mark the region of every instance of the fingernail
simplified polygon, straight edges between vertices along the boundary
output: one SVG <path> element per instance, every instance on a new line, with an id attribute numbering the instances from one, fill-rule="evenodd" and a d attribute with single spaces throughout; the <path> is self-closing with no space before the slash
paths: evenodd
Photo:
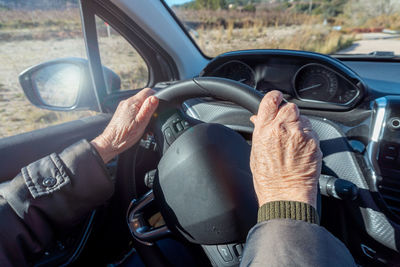
<path id="1" fill-rule="evenodd" d="M 153 96 L 152 96 L 150 100 L 152 104 L 156 104 L 158 101 L 157 97 Z"/>

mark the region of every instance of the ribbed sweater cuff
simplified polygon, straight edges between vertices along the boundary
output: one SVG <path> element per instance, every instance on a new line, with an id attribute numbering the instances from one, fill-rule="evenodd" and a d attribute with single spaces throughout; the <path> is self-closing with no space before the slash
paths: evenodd
<path id="1" fill-rule="evenodd" d="M 319 218 L 315 208 L 308 204 L 302 202 L 292 201 L 274 201 L 266 203 L 259 208 L 258 213 L 258 222 L 266 221 L 273 219 L 286 219 L 299 220 L 315 224 L 319 224 Z"/>

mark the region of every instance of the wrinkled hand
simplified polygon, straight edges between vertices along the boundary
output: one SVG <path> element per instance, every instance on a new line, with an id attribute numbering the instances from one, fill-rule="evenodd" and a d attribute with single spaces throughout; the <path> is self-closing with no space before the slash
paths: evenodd
<path id="1" fill-rule="evenodd" d="M 322 154 L 319 147 L 319 142 L 317 134 L 312 129 L 312 127 L 308 119 L 299 115 L 299 111 L 296 105 L 292 103 L 286 104 L 279 108 L 279 106 L 282 101 L 282 94 L 278 91 L 270 91 L 263 99 L 260 105 L 257 115 L 251 117 L 251 120 L 255 126 L 253 136 L 250 165 L 253 176 L 254 185 L 260 206 L 268 202 L 281 200 L 296 201 L 307 203 L 316 208 L 317 187 L 318 179 L 320 174 Z"/>
<path id="2" fill-rule="evenodd" d="M 157 108 L 158 104 L 158 100 L 155 96 L 151 96 L 156 92 L 149 88 L 145 88 L 137 94 L 127 99 L 120 102 L 110 122 L 102 134 L 95 138 L 91 143 L 99 153 L 105 163 L 109 161 L 117 155 L 129 148 L 140 140 L 150 120 L 152 115 Z"/>

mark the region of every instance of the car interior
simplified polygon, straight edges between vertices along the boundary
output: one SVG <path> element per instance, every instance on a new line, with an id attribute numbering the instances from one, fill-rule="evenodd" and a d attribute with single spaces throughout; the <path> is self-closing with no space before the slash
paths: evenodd
<path id="1" fill-rule="evenodd" d="M 257 222 L 257 204 L 249 164 L 253 127 L 249 119 L 251 115 L 256 114 L 262 97 L 271 90 L 281 90 L 286 101 L 297 104 L 302 115 L 306 115 L 319 137 L 323 160 L 319 188 L 318 209 L 321 225 L 346 245 L 359 266 L 393 266 L 400 262 L 400 155 L 400 56 L 384 54 L 339 54 L 331 55 L 299 50 L 273 49 L 250 49 L 227 52 L 211 58 L 204 54 L 171 8 L 163 1 L 87 0 L 79 2 L 86 49 L 87 59 L 68 57 L 41 63 L 25 70 L 18 78 L 27 98 L 37 107 L 53 110 L 91 110 L 99 112 L 94 116 L 0 139 L 0 176 L 3 182 L 13 178 L 23 166 L 53 152 L 58 152 L 81 139 L 91 140 L 103 131 L 119 102 L 137 93 L 141 89 L 118 91 L 121 84 L 119 76 L 101 63 L 96 27 L 95 16 L 100 17 L 122 35 L 143 57 L 149 70 L 149 81 L 146 87 L 152 87 L 160 101 L 159 107 L 140 142 L 107 164 L 108 171 L 115 179 L 115 193 L 105 204 L 92 211 L 69 231 L 62 231 L 51 248 L 36 259 L 36 266 L 192 266 L 239 266 L 248 232 Z M 39 90 L 42 76 L 58 69 L 66 65 L 80 74 L 79 85 L 71 100 L 64 97 L 61 102 L 49 103 Z"/>

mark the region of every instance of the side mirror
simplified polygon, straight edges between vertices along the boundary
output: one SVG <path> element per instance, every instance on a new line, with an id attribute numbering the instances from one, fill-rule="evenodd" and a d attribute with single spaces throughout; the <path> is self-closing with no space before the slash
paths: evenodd
<path id="1" fill-rule="evenodd" d="M 98 111 L 97 101 L 91 80 L 88 63 L 87 59 L 77 58 L 63 58 L 42 63 L 34 66 L 22 72 L 19 76 L 19 81 L 23 89 L 25 94 L 32 104 L 40 108 L 59 111 L 80 110 L 93 110 Z M 111 70 L 103 66 L 103 71 L 108 93 L 120 90 L 121 81 L 118 75 Z"/>

